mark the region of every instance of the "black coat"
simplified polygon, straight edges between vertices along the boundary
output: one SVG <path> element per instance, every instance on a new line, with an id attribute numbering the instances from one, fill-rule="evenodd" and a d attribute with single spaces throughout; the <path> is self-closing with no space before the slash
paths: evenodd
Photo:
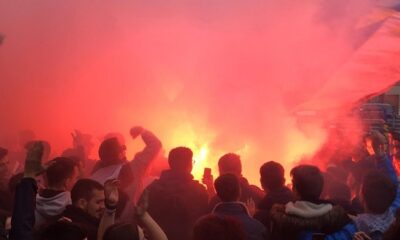
<path id="1" fill-rule="evenodd" d="M 62 216 L 67 218 L 71 220 L 72 222 L 73 223 L 79 226 L 87 233 L 88 239 L 89 240 L 97 240 L 97 233 L 99 225 L 99 220 L 93 217 L 87 213 L 83 211 L 83 210 L 72 205 L 70 205 L 66 207 L 66 208 L 62 215 Z"/>
<path id="2" fill-rule="evenodd" d="M 290 189 L 286 187 L 283 187 L 278 190 L 268 192 L 265 196 L 260 202 L 257 207 L 257 211 L 255 215 L 254 214 L 254 218 L 263 223 L 266 228 L 270 230 L 270 211 L 275 204 L 285 204 L 296 199 L 294 195 Z"/>
<path id="3" fill-rule="evenodd" d="M 14 200 L 14 208 L 12 218 L 12 227 L 10 233 L 10 240 L 34 240 L 33 229 L 35 221 L 35 214 L 34 214 L 36 202 L 37 185 L 35 179 L 31 178 L 23 178 L 17 186 L 16 188 Z"/>
<path id="4" fill-rule="evenodd" d="M 167 170 L 162 173 L 160 179 L 156 180 L 147 187 L 149 194 L 149 213 L 165 232 L 169 240 L 190 240 L 193 227 L 198 218 L 205 214 L 207 211 L 208 196 L 205 187 L 193 179 L 191 174 Z"/>

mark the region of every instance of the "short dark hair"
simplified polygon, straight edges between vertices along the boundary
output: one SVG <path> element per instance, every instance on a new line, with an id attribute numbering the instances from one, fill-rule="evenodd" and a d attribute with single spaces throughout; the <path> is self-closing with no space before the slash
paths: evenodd
<path id="1" fill-rule="evenodd" d="M 222 175 L 216 179 L 214 185 L 218 196 L 223 202 L 227 202 L 236 201 L 240 198 L 240 192 L 241 192 L 239 179 L 238 179 L 236 175 L 232 174 L 225 174 L 223 175 Z"/>
<path id="2" fill-rule="evenodd" d="M 321 194 L 324 186 L 324 179 L 322 174 L 318 167 L 310 165 L 301 165 L 292 169 L 290 174 L 292 177 L 292 181 L 293 187 L 297 192 L 302 200 L 309 201 L 314 201 L 319 200 Z"/>
<path id="3" fill-rule="evenodd" d="M 218 164 L 219 170 L 221 174 L 228 173 L 236 174 L 237 175 L 241 175 L 242 171 L 242 166 L 240 156 L 234 153 L 228 153 L 224 155 L 219 159 Z"/>
<path id="4" fill-rule="evenodd" d="M 361 191 L 362 198 L 368 210 L 375 214 L 381 214 L 385 212 L 390 206 L 394 200 L 396 196 L 397 191 L 396 186 L 389 177 L 382 173 L 376 170 L 373 170 L 366 174 L 364 178 L 362 186 Z"/>
<path id="5" fill-rule="evenodd" d="M 193 154 L 192 150 L 186 147 L 178 147 L 173 149 L 169 152 L 168 161 L 169 165 L 171 169 L 181 171 L 191 171 L 192 168 Z"/>
<path id="6" fill-rule="evenodd" d="M 49 186 L 57 186 L 61 184 L 63 184 L 64 181 L 72 176 L 75 170 L 75 167 L 77 167 L 77 162 L 69 158 L 63 157 L 57 157 L 50 162 L 51 164 L 47 169 L 45 173 L 47 181 Z"/>
<path id="7" fill-rule="evenodd" d="M 242 225 L 236 219 L 228 217 L 221 217 L 211 214 L 210 214 L 203 217 L 198 220 L 194 227 L 193 234 L 193 239 L 196 240 L 242 240 L 246 239 Z"/>
<path id="8" fill-rule="evenodd" d="M 96 181 L 91 179 L 79 179 L 75 184 L 71 191 L 71 196 L 72 204 L 75 205 L 80 199 L 84 199 L 89 200 L 92 198 L 93 194 L 93 190 L 98 190 L 100 191 L 104 189 L 103 185 Z"/>
<path id="9" fill-rule="evenodd" d="M 264 189 L 273 190 L 271 191 L 277 190 L 283 187 L 285 182 L 284 173 L 284 169 L 282 165 L 278 163 L 273 161 L 270 161 L 263 164 L 260 169 L 261 181 L 262 186 Z"/>
<path id="10" fill-rule="evenodd" d="M 66 221 L 58 221 L 56 222 L 51 224 L 44 229 L 42 234 L 41 239 L 46 240 L 55 240 L 53 239 L 62 240 L 72 240 L 70 239 L 78 240 L 82 240 L 86 238 L 87 237 L 87 233 L 79 226 L 73 223 Z"/>
<path id="11" fill-rule="evenodd" d="M 103 239 L 104 240 L 139 240 L 139 235 L 138 228 L 136 224 L 128 223 L 120 223 L 112 225 L 108 228 L 104 234 Z"/>
<path id="12" fill-rule="evenodd" d="M 112 138 L 105 139 L 100 145 L 98 153 L 101 160 L 107 162 L 118 161 L 119 155 L 124 149 L 123 145 L 119 142 L 118 138 L 114 137 L 110 137 Z"/>

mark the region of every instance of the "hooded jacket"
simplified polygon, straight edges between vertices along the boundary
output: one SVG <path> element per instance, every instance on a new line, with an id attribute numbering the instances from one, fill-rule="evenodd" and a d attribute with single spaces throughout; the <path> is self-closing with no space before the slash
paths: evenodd
<path id="1" fill-rule="evenodd" d="M 305 201 L 297 201 L 295 202 L 290 202 L 285 205 L 276 205 L 271 209 L 272 231 L 272 239 L 298 239 L 303 232 L 310 232 L 326 234 L 330 234 L 340 230 L 352 220 L 347 216 L 346 212 L 342 207 L 333 205 L 326 203 L 317 204 Z"/>
<path id="2" fill-rule="evenodd" d="M 37 194 L 36 198 L 35 221 L 35 228 L 37 229 L 41 228 L 45 224 L 57 220 L 61 215 L 65 209 L 67 205 L 71 205 L 71 197 L 70 192 L 66 191 L 56 191 L 45 189 L 41 193 Z"/>

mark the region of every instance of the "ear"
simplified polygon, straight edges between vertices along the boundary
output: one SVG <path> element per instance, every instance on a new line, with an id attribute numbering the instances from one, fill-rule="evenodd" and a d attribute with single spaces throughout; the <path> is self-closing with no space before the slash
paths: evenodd
<path id="1" fill-rule="evenodd" d="M 88 202 L 86 199 L 82 198 L 78 200 L 76 206 L 77 207 L 83 210 L 85 210 L 87 208 Z"/>

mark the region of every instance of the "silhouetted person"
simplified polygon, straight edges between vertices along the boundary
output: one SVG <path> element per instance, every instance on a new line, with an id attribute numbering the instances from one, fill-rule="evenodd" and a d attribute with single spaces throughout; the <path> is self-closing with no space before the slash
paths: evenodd
<path id="1" fill-rule="evenodd" d="M 60 157 L 50 161 L 51 165 L 47 169 L 45 173 L 45 177 L 47 181 L 47 188 L 40 191 L 36 198 L 35 223 L 35 228 L 40 229 L 45 224 L 52 222 L 57 221 L 67 206 L 71 204 L 71 196 L 70 192 L 78 177 L 78 169 L 77 164 L 74 160 L 67 158 Z"/>
<path id="2" fill-rule="evenodd" d="M 126 159 L 126 146 L 116 137 L 107 139 L 100 145 L 99 152 L 100 160 L 94 168 L 91 178 L 102 183 L 110 179 L 114 179 L 118 178 L 120 180 L 121 200 L 118 207 L 117 215 L 126 220 L 130 220 L 131 216 L 134 212 L 133 205 L 138 199 L 143 190 L 143 180 L 150 166 L 159 154 L 162 147 L 161 141 L 151 132 L 141 127 L 134 127 L 129 131 L 133 139 L 134 139 L 140 136 L 145 144 L 145 148 L 136 154 L 133 160 L 128 162 Z"/>
<path id="3" fill-rule="evenodd" d="M 382 239 L 383 235 L 395 220 L 396 209 L 390 207 L 395 199 L 397 191 L 397 186 L 393 183 L 389 177 L 378 171 L 372 171 L 365 175 L 361 191 L 361 197 L 365 212 L 365 213 L 357 215 L 354 221 L 357 227 L 358 231 L 363 232 L 368 235 L 371 239 L 376 240 Z"/>
<path id="4" fill-rule="evenodd" d="M 274 204 L 285 204 L 291 201 L 295 201 L 295 197 L 291 190 L 284 185 L 285 184 L 284 169 L 282 165 L 274 161 L 270 161 L 262 165 L 260 169 L 260 174 L 261 176 L 260 181 L 263 188 L 266 194 L 264 198 L 260 202 L 257 207 L 257 211 L 254 217 L 258 220 L 263 223 L 266 228 L 269 229 L 270 217 L 270 210 Z"/>
<path id="5" fill-rule="evenodd" d="M 10 240 L 34 240 L 34 234 L 33 229 L 35 221 L 35 207 L 36 195 L 38 187 L 35 179 L 43 170 L 42 161 L 44 153 L 44 147 L 42 142 L 34 142 L 28 149 L 26 156 L 24 165 L 25 165 L 23 177 L 17 184 L 15 191 L 14 206 L 11 225 L 12 225 L 10 233 Z"/>
<path id="6" fill-rule="evenodd" d="M 162 172 L 160 178 L 149 185 L 147 189 L 149 193 L 149 213 L 161 227 L 165 232 L 169 240 L 190 240 L 192 231 L 196 220 L 207 212 L 208 195 L 205 188 L 199 182 L 194 180 L 191 174 L 193 161 L 193 153 L 189 148 L 181 147 L 170 150 L 168 158 L 170 169 Z"/>
<path id="7" fill-rule="evenodd" d="M 224 155 L 219 159 L 218 163 L 218 167 L 220 176 L 228 173 L 233 174 L 237 176 L 240 182 L 241 188 L 242 189 L 240 199 L 241 202 L 246 203 L 250 198 L 258 205 L 265 194 L 261 189 L 254 185 L 250 185 L 247 179 L 242 176 L 242 166 L 240 156 L 233 153 L 229 153 Z M 217 203 L 221 202 L 218 196 L 214 196 L 210 201 L 209 209 L 213 209 Z"/>
<path id="8" fill-rule="evenodd" d="M 350 189 L 345 183 L 336 181 L 332 181 L 331 183 L 330 181 L 327 191 L 327 199 L 334 204 L 342 206 L 346 211 L 349 215 L 350 214 L 354 215 L 358 213 L 352 208 L 351 199 L 351 191 Z"/>
<path id="9" fill-rule="evenodd" d="M 240 223 L 236 220 L 232 218 L 226 217 L 221 217 L 211 214 L 203 217 L 198 220 L 194 228 L 193 235 L 193 240 L 245 240 L 245 234 Z"/>
<path id="10" fill-rule="evenodd" d="M 215 188 L 218 196 L 222 202 L 216 205 L 212 213 L 221 217 L 231 217 L 235 219 L 240 223 L 243 228 L 247 240 L 262 240 L 267 238 L 266 233 L 266 229 L 263 224 L 256 220 L 251 217 L 247 208 L 242 202 L 239 202 L 240 192 L 241 192 L 239 179 L 235 175 L 231 174 L 225 174 L 216 179 L 215 184 Z"/>
<path id="11" fill-rule="evenodd" d="M 72 223 L 76 224 L 82 228 L 88 235 L 88 240 L 97 240 L 97 235 L 100 219 L 102 215 L 105 208 L 105 198 L 103 185 L 93 180 L 89 179 L 79 179 L 71 190 L 71 195 L 72 205 L 68 205 L 62 215 L 64 217 L 71 219 Z"/>
<path id="12" fill-rule="evenodd" d="M 294 202 L 290 202 L 285 205 L 275 205 L 271 210 L 272 239 L 296 239 L 304 232 L 328 234 L 341 230 L 341 228 L 350 222 L 345 210 L 339 206 L 335 206 L 320 199 L 324 183 L 323 177 L 320 171 L 317 167 L 308 165 L 300 165 L 291 170 L 293 190 L 298 200 Z"/>

